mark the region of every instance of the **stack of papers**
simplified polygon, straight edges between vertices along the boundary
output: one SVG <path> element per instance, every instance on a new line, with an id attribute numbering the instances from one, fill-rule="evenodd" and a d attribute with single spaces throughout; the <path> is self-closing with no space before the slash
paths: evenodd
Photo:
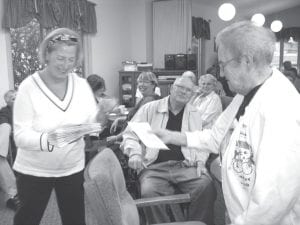
<path id="1" fill-rule="evenodd" d="M 48 133 L 48 140 L 50 144 L 60 148 L 65 146 L 70 143 L 75 141 L 83 137 L 84 135 L 93 133 L 97 133 L 102 132 L 103 128 L 100 123 L 85 123 L 87 124 L 70 125 L 66 125 L 56 129 Z"/>
<path id="2" fill-rule="evenodd" d="M 160 139 L 153 133 L 150 131 L 152 130 L 148 122 L 128 122 L 128 125 L 131 130 L 135 133 L 147 148 L 159 149 L 163 149 L 168 150 L 169 148 L 165 145 L 161 139 Z"/>

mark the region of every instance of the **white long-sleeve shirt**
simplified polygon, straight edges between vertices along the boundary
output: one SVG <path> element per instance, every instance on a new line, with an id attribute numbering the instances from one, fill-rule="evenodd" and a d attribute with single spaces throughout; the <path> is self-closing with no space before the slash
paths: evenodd
<path id="1" fill-rule="evenodd" d="M 245 114 L 241 116 L 238 123 L 233 132 L 223 158 L 222 165 L 222 184 L 225 201 L 232 224 L 239 225 L 300 225 L 300 135 L 300 96 L 289 80 L 275 68 L 272 75 L 259 89 L 245 110 Z"/>
<path id="2" fill-rule="evenodd" d="M 300 103 L 300 95 L 286 77 L 275 68 L 272 75 L 259 89 L 245 110 L 245 114 L 241 116 L 231 136 L 222 161 L 222 187 L 227 210 L 233 225 L 300 225 L 300 219 Z M 198 147 L 217 152 L 224 135 L 228 130 L 228 125 L 232 120 L 236 112 L 232 109 L 238 99 L 234 98 L 232 102 L 220 116 L 211 130 L 205 130 L 201 132 L 187 133 L 188 146 Z"/>
<path id="3" fill-rule="evenodd" d="M 50 91 L 42 80 L 37 72 L 23 81 L 20 85 L 14 105 L 14 136 L 16 144 L 18 148 L 16 159 L 14 165 L 14 169 L 19 172 L 30 175 L 46 177 L 55 177 L 66 176 L 81 171 L 84 167 L 84 141 L 81 139 L 62 148 L 55 147 L 52 152 L 48 152 L 47 139 L 47 132 L 68 124 L 79 124 L 94 121 L 97 113 L 97 106 L 92 92 L 86 80 L 79 77 L 75 74 L 68 74 L 68 85 L 66 93 L 62 101 Z"/>

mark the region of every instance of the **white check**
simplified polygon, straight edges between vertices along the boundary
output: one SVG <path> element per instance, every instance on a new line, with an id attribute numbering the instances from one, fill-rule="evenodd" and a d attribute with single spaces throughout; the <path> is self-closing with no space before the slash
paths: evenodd
<path id="1" fill-rule="evenodd" d="M 130 128 L 139 138 L 147 148 L 164 149 L 169 149 L 163 142 L 162 140 L 157 137 L 154 133 L 148 132 L 151 131 L 151 128 L 148 122 L 128 122 L 128 125 Z"/>

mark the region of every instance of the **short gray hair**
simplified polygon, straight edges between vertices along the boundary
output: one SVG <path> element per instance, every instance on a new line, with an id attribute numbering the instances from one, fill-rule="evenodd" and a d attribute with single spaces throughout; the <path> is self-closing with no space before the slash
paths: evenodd
<path id="1" fill-rule="evenodd" d="M 175 85 L 182 82 L 183 81 L 187 81 L 191 83 L 193 88 L 195 85 L 195 84 L 190 77 L 182 76 L 178 77 L 177 77 L 173 83 L 173 85 Z"/>
<path id="2" fill-rule="evenodd" d="M 225 28 L 220 32 L 218 34 L 216 38 L 216 43 L 218 49 L 221 45 L 224 49 L 229 50 L 232 55 L 236 57 L 241 57 L 245 55 L 253 57 L 253 61 L 255 65 L 270 65 L 272 61 L 275 49 L 275 45 L 276 39 L 274 33 L 269 29 L 264 27 L 256 26 L 253 22 L 247 21 L 241 21 L 233 24 Z"/>
<path id="3" fill-rule="evenodd" d="M 197 84 L 197 79 L 195 73 L 191 71 L 185 71 L 182 75 L 182 77 L 185 77 L 190 78 L 195 85 Z"/>
<path id="4" fill-rule="evenodd" d="M 57 42 L 58 43 L 63 43 L 69 46 L 73 46 L 71 45 L 77 46 L 76 62 L 75 66 L 77 66 L 81 64 L 83 57 L 83 50 L 80 35 L 76 32 L 68 28 L 59 28 L 50 32 L 44 39 L 41 43 L 39 49 L 39 57 L 40 63 L 44 64 L 48 63 L 46 61 L 46 54 L 51 52 L 56 49 L 57 45 L 56 43 L 50 45 L 49 43 L 56 37 L 60 35 L 63 35 L 72 37 L 77 40 L 76 42 L 62 38 L 62 40 Z"/>

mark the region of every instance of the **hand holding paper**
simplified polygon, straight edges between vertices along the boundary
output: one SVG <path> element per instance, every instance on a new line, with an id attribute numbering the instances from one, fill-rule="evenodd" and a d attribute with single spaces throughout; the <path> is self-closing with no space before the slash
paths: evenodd
<path id="1" fill-rule="evenodd" d="M 85 124 L 65 125 L 52 131 L 48 132 L 48 140 L 50 144 L 55 146 L 58 147 L 63 147 L 70 143 L 83 137 L 84 135 L 92 133 L 97 133 L 102 131 L 103 127 L 98 123 L 87 123 Z"/>
<path id="2" fill-rule="evenodd" d="M 150 148 L 161 149 L 169 149 L 162 141 L 162 140 L 157 137 L 151 130 L 149 123 L 145 122 L 128 122 L 128 125 L 132 131 L 136 134 L 146 147 Z"/>

